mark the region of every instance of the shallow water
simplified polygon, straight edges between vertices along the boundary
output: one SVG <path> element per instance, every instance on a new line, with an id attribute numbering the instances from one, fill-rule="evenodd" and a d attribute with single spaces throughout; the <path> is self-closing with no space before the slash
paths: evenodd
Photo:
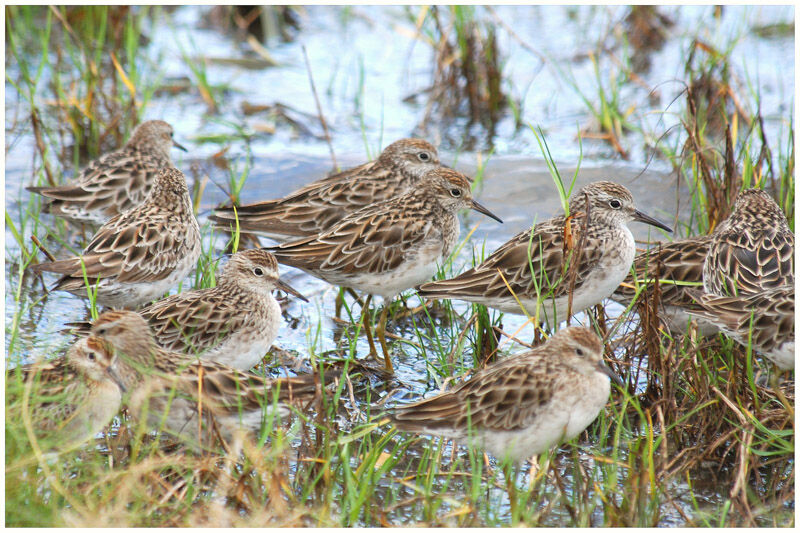
<path id="1" fill-rule="evenodd" d="M 199 143 L 206 135 L 232 133 L 236 124 L 252 135 L 246 146 L 253 153 L 253 165 L 240 199 L 243 203 L 279 197 L 333 170 L 326 141 L 300 135 L 279 123 L 273 135 L 256 133 L 274 125 L 263 115 L 244 116 L 241 104 L 285 104 L 305 113 L 317 114 L 300 48 L 305 45 L 340 169 L 360 164 L 397 138 L 419 133 L 417 126 L 424 113 L 424 103 L 403 103 L 404 98 L 425 89 L 431 83 L 431 48 L 414 37 L 414 26 L 405 7 L 307 7 L 296 41 L 268 46 L 279 67 L 252 69 L 212 62 L 206 67 L 211 84 L 228 84 L 219 116 L 206 115 L 206 106 L 195 92 L 152 98 L 143 119 L 161 118 L 175 125 L 177 139 L 190 148 L 189 154 L 174 153 L 175 162 L 190 178 L 209 179 L 200 206 L 201 227 L 213 208 L 228 198 L 218 184 L 226 183 L 227 172 L 208 163 L 208 158 L 229 143 Z M 474 212 L 462 215 L 462 237 L 478 224 L 471 240 L 453 264 L 458 272 L 471 262 L 471 245 L 489 252 L 518 232 L 561 211 L 556 190 L 529 125 L 541 126 L 562 176 L 568 180 L 583 152 L 576 187 L 603 178 L 627 185 L 640 210 L 671 225 L 687 221 L 686 188 L 663 160 L 651 159 L 638 131 L 622 138 L 631 158 L 624 162 L 605 141 L 585 139 L 580 147 L 575 135 L 593 121 L 582 99 L 558 74 L 556 67 L 571 71 L 578 86 L 591 96 L 596 82 L 587 54 L 625 12 L 624 7 L 500 7 L 494 10 L 536 54 L 503 31 L 498 31 L 500 49 L 504 51 L 509 94 L 521 100 L 523 127 L 517 131 L 510 115 L 498 124 L 493 153 L 458 150 L 451 131 L 429 130 L 425 137 L 442 146 L 441 161 L 471 175 L 488 159 L 476 198 L 505 221 L 502 225 Z M 641 122 L 649 140 L 678 125 L 676 97 L 681 93 L 689 36 L 700 35 L 709 45 L 723 47 L 732 34 L 741 36 L 730 61 L 736 82 L 758 89 L 768 137 L 774 142 L 785 135 L 794 99 L 794 36 L 758 37 L 752 28 L 794 20 L 794 7 L 725 7 L 719 21 L 707 6 L 664 9 L 675 23 L 663 48 L 651 53 L 651 69 L 640 75 L 652 93 L 624 85 L 621 95 Z M 16 304 L 18 244 L 6 225 L 5 343 L 15 342 L 14 358 L 30 359 L 60 352 L 71 340 L 59 334 L 64 322 L 86 318 L 85 302 L 66 293 L 43 294 L 40 282 L 26 278 L 21 297 L 26 302 L 18 316 Z M 240 58 L 248 47 L 205 25 L 206 7 L 182 7 L 158 17 L 149 32 L 151 67 L 162 81 L 192 76 L 179 51 L 181 47 L 191 57 Z M 287 281 L 311 300 L 307 305 L 292 299 L 286 310 L 287 322 L 275 344 L 300 356 L 337 349 L 341 328 L 333 322 L 335 289 L 294 269 L 280 267 Z M 6 215 L 16 222 L 27 204 L 34 144 L 24 105 L 7 81 L 5 188 Z M 439 386 L 435 370 L 418 349 L 404 344 L 404 355 L 394 359 L 399 381 L 417 395 Z M 245 141 L 233 141 L 226 155 L 236 169 L 244 167 Z M 635 223 L 630 226 L 637 240 L 665 239 L 659 230 Z M 405 321 L 389 328 L 411 342 L 422 342 Z M 525 321 L 522 317 L 505 316 L 503 329 L 513 333 Z M 83 239 L 73 230 L 69 242 L 78 250 Z M 530 325 L 518 335 L 527 342 L 534 334 Z M 363 336 L 356 347 L 361 356 L 369 351 Z M 19 338 L 11 338 L 15 316 L 20 321 Z M 612 317 L 623 310 L 609 301 L 607 311 Z M 226 239 L 218 235 L 213 246 L 221 253 Z M 684 523 L 666 509 L 666 523 Z M 709 490 L 706 497 L 715 504 L 720 496 Z M 313 132 L 322 132 L 314 120 L 307 122 Z M 53 219 L 43 214 L 42 224 L 54 224 Z M 48 243 L 59 256 L 69 253 Z M 464 311 L 467 305 L 454 302 L 455 310 Z M 17 68 L 6 61 L 11 77 Z M 420 303 L 411 295 L 408 306 Z M 507 344 L 505 352 L 521 349 Z"/>

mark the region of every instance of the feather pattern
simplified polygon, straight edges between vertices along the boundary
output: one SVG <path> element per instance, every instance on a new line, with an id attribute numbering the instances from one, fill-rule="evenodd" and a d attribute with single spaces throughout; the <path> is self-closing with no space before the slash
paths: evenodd
<path id="1" fill-rule="evenodd" d="M 794 236 L 781 209 L 767 193 L 759 189 L 750 189 L 741 192 L 737 198 L 733 213 L 714 231 L 712 242 L 703 267 L 703 279 L 706 292 L 719 295 L 735 295 L 740 292 L 752 293 L 794 283 Z"/>
<path id="2" fill-rule="evenodd" d="M 192 356 L 164 350 L 156 344 L 144 319 L 138 314 L 128 311 L 110 311 L 102 314 L 93 324 L 90 338 L 97 337 L 113 347 L 116 357 L 112 371 L 129 393 L 123 400 L 135 418 L 146 423 L 152 429 L 163 429 L 173 435 L 187 440 L 196 447 L 210 441 L 215 428 L 226 441 L 240 430 L 255 431 L 260 427 L 265 415 L 270 412 L 287 413 L 289 403 L 308 402 L 319 393 L 319 383 L 333 376 L 307 376 L 273 379 L 242 371 L 214 361 L 200 360 Z M 198 418 L 202 412 L 203 423 L 198 426 Z"/>
<path id="3" fill-rule="evenodd" d="M 608 400 L 611 371 L 603 365 L 603 343 L 591 330 L 581 327 L 570 327 L 558 331 L 545 344 L 530 351 L 514 355 L 481 370 L 451 390 L 415 403 L 396 408 L 390 415 L 392 421 L 401 430 L 427 433 L 458 439 L 470 439 L 469 444 L 473 443 L 485 448 L 501 459 L 506 456 L 518 461 L 543 452 L 565 439 L 572 439 L 595 419 Z"/>
<path id="4" fill-rule="evenodd" d="M 420 186 L 399 197 L 383 201 L 350 214 L 329 229 L 316 236 L 282 244 L 269 249 L 280 263 L 299 268 L 332 284 L 350 287 L 389 298 L 432 277 L 437 264 L 450 254 L 458 237 L 459 229 L 456 213 L 458 209 L 468 208 L 473 204 L 469 183 L 465 176 L 453 170 L 441 168 L 430 172 Z"/>
<path id="5" fill-rule="evenodd" d="M 713 323 L 737 342 L 745 347 L 749 345 L 784 370 L 794 368 L 795 354 L 794 346 L 795 308 L 794 285 L 786 285 L 754 293 L 742 293 L 736 296 L 721 296 L 693 291 L 700 308 L 688 311 L 693 315 Z"/>
<path id="6" fill-rule="evenodd" d="M 251 249 L 235 253 L 219 275 L 217 285 L 211 288 L 186 291 L 152 303 L 136 311 L 147 321 L 157 343 L 164 349 L 198 356 L 244 370 L 250 369 L 261 360 L 277 336 L 281 320 L 281 309 L 271 292 L 279 287 L 303 298 L 299 294 L 279 279 L 277 260 L 265 250 Z M 73 322 L 69 331 L 81 336 L 89 335 L 91 326 L 90 322 Z"/>
<path id="7" fill-rule="evenodd" d="M 692 285 L 682 285 L 682 283 L 693 283 L 700 285 L 703 281 L 703 266 L 711 241 L 711 236 L 704 235 L 668 242 L 656 242 L 649 248 L 636 255 L 632 270 L 611 296 L 614 300 L 626 306 L 630 305 L 636 296 L 637 288 L 641 291 L 638 298 L 639 302 L 646 301 L 653 297 L 655 280 L 659 280 L 660 304 L 659 315 L 670 331 L 677 334 L 686 333 L 691 317 L 688 311 L 697 307 L 690 293 Z M 704 319 L 698 319 L 697 323 L 698 329 L 704 337 L 718 333 L 718 328 Z"/>
<path id="8" fill-rule="evenodd" d="M 113 362 L 113 355 L 106 344 L 96 339 L 79 339 L 64 356 L 45 363 L 37 363 L 13 369 L 11 373 L 20 372 L 23 385 L 22 394 L 27 394 L 26 388 L 30 386 L 30 409 L 37 437 L 45 447 L 62 450 L 82 444 L 104 428 L 120 408 L 122 392 L 118 384 L 108 375 L 107 370 Z M 9 401 L 11 417 L 16 416 L 16 410 L 21 407 L 21 398 L 14 398 Z M 11 397 L 17 395 L 15 388 L 8 388 Z"/>
<path id="9" fill-rule="evenodd" d="M 625 224 L 630 220 L 639 220 L 661 227 L 665 226 L 635 210 L 630 192 L 623 186 L 610 182 L 600 181 L 586 186 L 569 199 L 571 216 L 556 216 L 518 234 L 495 251 L 482 263 L 452 279 L 425 283 L 418 290 L 421 296 L 429 298 L 452 298 L 481 303 L 508 313 L 535 315 L 540 308 L 548 324 L 565 319 L 569 306 L 570 276 L 575 275 L 572 312 L 576 313 L 608 297 L 624 278 L 629 269 L 635 253 L 633 236 Z M 579 250 L 580 256 L 572 259 Z"/>
<path id="10" fill-rule="evenodd" d="M 146 201 L 137 207 L 114 217 L 100 228 L 79 257 L 31 266 L 32 271 L 46 271 L 63 274 L 53 289 L 67 291 L 86 298 L 84 271 L 90 285 L 98 284 L 97 302 L 112 307 L 132 308 L 161 295 L 186 276 L 194 266 L 200 253 L 200 230 L 193 213 L 184 175 L 174 167 L 162 170 Z"/>
<path id="11" fill-rule="evenodd" d="M 159 171 L 165 167 L 171 167 L 170 149 L 174 146 L 172 126 L 165 122 L 156 120 L 142 123 L 135 129 L 127 143 L 118 150 L 105 154 L 89 163 L 74 180 L 64 185 L 52 187 L 27 187 L 29 191 L 40 194 L 50 199 L 45 206 L 45 211 L 78 222 L 102 223 L 117 214 L 130 210 L 144 201 Z"/>
<path id="12" fill-rule="evenodd" d="M 274 238 L 301 237 L 314 236 L 332 227 L 347 215 L 359 209 L 399 195 L 418 183 L 427 172 L 440 166 L 437 150 L 422 139 L 401 139 L 388 146 L 376 160 L 316 181 L 281 199 L 266 201 L 239 207 L 235 210 L 231 207 L 218 208 L 211 218 L 219 228 L 232 230 L 238 215 L 240 232 L 259 234 Z"/>

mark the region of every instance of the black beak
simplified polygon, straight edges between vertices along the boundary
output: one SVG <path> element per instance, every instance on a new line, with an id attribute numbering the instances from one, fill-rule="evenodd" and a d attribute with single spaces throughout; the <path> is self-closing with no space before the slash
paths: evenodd
<path id="1" fill-rule="evenodd" d="M 279 279 L 275 281 L 275 286 L 280 289 L 300 299 L 305 302 L 310 301 L 300 293 L 286 283 Z"/>
<path id="2" fill-rule="evenodd" d="M 659 228 L 669 232 L 673 231 L 670 227 L 651 217 L 635 209 L 633 216 L 633 220 L 645 223 Z"/>
<path id="3" fill-rule="evenodd" d="M 624 388 L 624 384 L 620 377 L 616 375 L 602 360 L 598 362 L 597 369 L 600 372 L 607 375 L 610 379 L 620 387 Z"/>
<path id="4" fill-rule="evenodd" d="M 188 152 L 188 150 L 183 146 L 174 140 L 173 141 L 173 146 L 185 152 Z"/>
<path id="5" fill-rule="evenodd" d="M 127 390 L 121 379 L 113 368 L 113 366 L 108 366 L 106 372 L 113 382 L 118 385 L 118 386 L 124 395 L 127 391 Z"/>
<path id="6" fill-rule="evenodd" d="M 473 199 L 471 208 L 501 223 L 504 223 L 500 218 L 495 215 L 485 207 Z"/>

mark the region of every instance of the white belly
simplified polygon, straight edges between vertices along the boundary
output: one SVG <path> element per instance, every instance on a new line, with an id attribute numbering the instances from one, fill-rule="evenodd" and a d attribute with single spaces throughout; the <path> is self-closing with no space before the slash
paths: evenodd
<path id="1" fill-rule="evenodd" d="M 266 315 L 266 320 L 256 320 L 250 321 L 250 326 L 231 333 L 224 338 L 217 346 L 199 355 L 201 358 L 224 364 L 240 370 L 249 370 L 260 362 L 273 343 L 278 334 L 281 323 L 281 312 L 280 307 L 276 300 L 270 296 L 268 305 L 269 309 Z"/>
<path id="2" fill-rule="evenodd" d="M 347 275 L 348 276 L 332 273 L 325 276 L 325 280 L 334 285 L 344 286 L 368 293 L 381 296 L 388 300 L 405 290 L 409 289 L 430 280 L 438 270 L 437 263 L 441 261 L 443 253 L 441 242 L 436 242 L 419 250 L 414 256 L 408 257 L 396 268 L 390 271 L 370 274 L 370 273 Z"/>
<path id="3" fill-rule="evenodd" d="M 114 278 L 99 281 L 97 294 L 97 303 L 104 306 L 119 309 L 135 309 L 144 304 L 159 298 L 176 286 L 190 273 L 195 266 L 200 254 L 200 242 L 198 238 L 195 246 L 181 260 L 170 274 L 163 279 L 150 282 L 135 282 L 131 283 L 119 282 Z M 72 292 L 78 296 L 85 297 L 86 293 L 84 289 L 82 292 Z"/>
<path id="4" fill-rule="evenodd" d="M 631 267 L 635 254 L 635 242 L 628 228 L 624 227 L 624 241 L 603 256 L 594 269 L 581 286 L 575 288 L 572 301 L 571 314 L 576 314 L 600 302 L 611 295 L 625 278 Z M 535 294 L 517 295 L 528 315 L 534 316 L 538 306 L 540 321 L 552 326 L 566 320 L 568 316 L 569 298 L 565 296 L 555 298 L 547 296 L 545 291 L 543 300 L 538 300 Z M 488 306 L 509 313 L 521 315 L 526 314 L 515 300 L 510 297 L 481 300 Z"/>

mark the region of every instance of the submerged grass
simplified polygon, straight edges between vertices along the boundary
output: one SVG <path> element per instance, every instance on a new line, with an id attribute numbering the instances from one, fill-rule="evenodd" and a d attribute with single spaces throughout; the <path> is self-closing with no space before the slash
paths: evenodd
<path id="1" fill-rule="evenodd" d="M 78 250 L 86 232 L 41 216 L 39 199 L 20 193 L 17 212 L 6 210 L 6 225 L 15 242 L 6 251 L 7 308 L 14 306 L 6 325 L 6 524 L 17 526 L 373 526 L 396 525 L 463 526 L 525 525 L 530 526 L 782 526 L 794 524 L 794 376 L 785 376 L 779 390 L 762 385 L 758 372 L 768 371 L 758 356 L 723 338 L 704 339 L 691 330 L 684 337 L 666 334 L 655 321 L 657 301 L 648 301 L 619 317 L 608 316 L 602 307 L 587 313 L 587 323 L 600 332 L 613 331 L 605 355 L 627 386 L 613 389 L 607 408 L 580 437 L 514 471 L 481 453 L 445 440 L 399 433 L 384 423 L 384 411 L 410 386 L 387 378 L 359 357 L 363 352 L 360 307 L 345 299 L 344 310 L 351 324 L 338 329 L 338 350 L 324 352 L 321 341 L 325 330 L 320 320 L 306 330 L 311 367 L 339 365 L 344 377 L 328 389 L 317 407 L 268 426 L 252 441 L 244 441 L 227 452 L 220 448 L 198 454 L 142 432 L 122 413 L 104 433 L 79 450 L 57 455 L 38 453 L 19 403 L 7 401 L 26 392 L 20 373 L 10 369 L 31 351 L 22 345 L 23 323 L 41 321 L 39 279 L 22 274 L 39 253 L 29 240 L 33 234 L 61 253 Z M 89 11 L 80 17 L 67 8 L 7 7 L 9 52 L 20 64 L 18 78 L 6 80 L 28 97 L 37 149 L 34 174 L 39 182 L 61 179 L 53 159 L 73 145 L 72 155 L 102 146 L 103 132 L 94 124 L 80 140 L 72 128 L 51 124 L 52 112 L 65 113 L 64 88 L 76 77 L 76 103 L 109 81 L 86 76 L 88 65 L 111 61 L 104 73 L 119 80 L 110 109 L 127 110 L 146 91 L 138 81 L 134 97 L 111 59 L 104 56 L 116 26 L 124 37 L 115 55 L 129 80 L 137 79 L 139 11 L 133 10 L 119 24 L 109 11 Z M 681 114 L 682 136 L 663 145 L 663 154 L 691 190 L 692 214 L 681 233 L 703 233 L 714 227 L 740 186 L 762 186 L 774 195 L 794 223 L 794 123 L 787 123 L 785 137 L 767 142 L 762 117 L 755 111 L 745 121 L 736 106 L 726 106 L 717 137 L 687 91 L 687 103 Z M 485 364 L 499 344 L 501 357 L 518 349 L 497 334 L 504 316 L 485 307 L 444 301 L 411 314 L 395 303 L 392 324 L 403 340 L 391 342 L 394 355 L 414 361 L 418 377 L 428 390 L 439 390 L 466 373 Z M 227 235 L 205 239 L 193 286 L 212 286 Z M 449 277 L 460 273 L 464 255 L 474 266 L 489 254 L 484 245 L 471 247 L 467 246 L 443 266 L 438 276 Z M 227 189 L 235 202 L 253 165 L 249 156 L 228 166 Z M 46 109 L 37 95 L 43 80 L 59 78 L 61 105 Z M 98 46 L 72 44 L 72 51 L 51 62 L 51 48 L 70 38 L 66 25 Z M 537 135 L 563 202 L 572 190 L 559 175 L 540 129 Z M 273 349 L 258 372 L 286 375 L 279 352 Z M 36 353 L 61 354 L 66 340 L 52 338 L 35 347 Z M 104 14 L 109 15 L 106 30 L 89 23 Z M 712 64 L 694 63 L 693 71 L 713 71 Z M 87 107 L 72 103 L 73 121 Z"/>

